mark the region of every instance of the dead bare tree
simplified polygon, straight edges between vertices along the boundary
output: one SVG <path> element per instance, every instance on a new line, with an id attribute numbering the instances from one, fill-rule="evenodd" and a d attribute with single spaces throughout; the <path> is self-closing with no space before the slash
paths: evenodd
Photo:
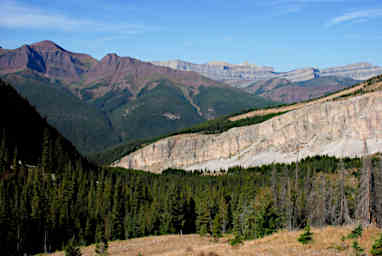
<path id="1" fill-rule="evenodd" d="M 379 160 L 379 168 L 376 168 L 375 177 L 375 198 L 376 222 L 377 226 L 381 228 L 382 226 L 382 156 Z"/>
<path id="2" fill-rule="evenodd" d="M 372 164 L 371 159 L 368 155 L 368 149 L 366 140 L 364 140 L 364 150 L 362 160 L 362 167 L 360 171 L 360 181 L 358 194 L 357 203 L 356 215 L 359 222 L 364 226 L 368 226 L 372 221 Z"/>
<path id="3" fill-rule="evenodd" d="M 335 221 L 335 223 L 340 225 L 352 223 L 352 219 L 351 219 L 349 211 L 347 198 L 345 192 L 345 169 L 343 160 L 341 158 L 340 162 L 340 166 L 339 169 L 340 173 L 340 177 L 338 186 L 339 188 L 339 209 L 338 215 Z"/>

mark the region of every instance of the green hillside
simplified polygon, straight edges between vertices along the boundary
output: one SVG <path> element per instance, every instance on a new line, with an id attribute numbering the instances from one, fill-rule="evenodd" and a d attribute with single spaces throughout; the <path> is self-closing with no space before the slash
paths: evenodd
<path id="1" fill-rule="evenodd" d="M 198 94 L 192 95 L 191 88 L 176 84 L 168 79 L 147 82 L 146 86 L 134 98 L 128 90 L 112 89 L 101 97 L 95 97 L 90 94 L 86 94 L 86 88 L 80 89 L 81 98 L 75 96 L 61 80 L 49 79 L 33 71 L 21 71 L 21 72 L 5 75 L 4 79 L 12 84 L 18 91 L 22 95 L 30 101 L 42 115 L 46 117 L 48 122 L 55 127 L 83 153 L 90 153 L 101 152 L 120 143 L 126 143 L 144 139 L 149 139 L 183 129 L 203 122 L 209 119 L 231 114 L 248 108 L 268 106 L 274 103 L 260 97 L 227 87 L 205 87 L 201 86 Z M 190 96 L 186 99 L 185 90 Z M 88 88 L 93 88 L 98 85 L 94 85 Z M 158 84 L 152 87 L 154 83 Z"/>
<path id="2" fill-rule="evenodd" d="M 1 116 L 0 135 L 0 160 L 2 167 L 20 165 L 47 165 L 53 168 L 62 168 L 67 165 L 74 166 L 86 164 L 86 160 L 81 156 L 73 145 L 68 140 L 61 136 L 57 130 L 48 124 L 46 120 L 41 117 L 34 107 L 30 105 L 28 101 L 21 97 L 16 90 L 2 80 L 0 80 L 0 112 Z"/>
<path id="3" fill-rule="evenodd" d="M 65 88 L 59 80 L 51 80 L 29 71 L 24 71 L 19 73 L 6 75 L 4 78 L 14 86 L 20 94 L 27 98 L 30 103 L 35 106 L 37 110 L 42 116 L 46 117 L 49 124 L 55 127 L 82 152 L 95 151 L 103 150 L 107 146 L 120 142 L 119 136 L 113 129 L 108 117 L 100 110 L 82 101 Z"/>

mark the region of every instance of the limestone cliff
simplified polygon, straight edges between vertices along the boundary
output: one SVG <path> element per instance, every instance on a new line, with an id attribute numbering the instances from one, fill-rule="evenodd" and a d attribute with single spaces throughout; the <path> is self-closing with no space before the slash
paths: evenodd
<path id="1" fill-rule="evenodd" d="M 193 71 L 210 78 L 219 81 L 223 81 L 234 86 L 243 87 L 242 81 L 252 81 L 250 82 L 280 78 L 286 79 L 292 82 L 297 82 L 310 80 L 318 77 L 335 76 L 351 78 L 355 80 L 365 80 L 377 75 L 382 74 L 382 67 L 374 66 L 368 63 L 357 63 L 349 65 L 333 67 L 324 69 L 310 68 L 303 68 L 285 72 L 277 72 L 271 67 L 254 65 L 247 62 L 240 64 L 232 64 L 224 62 L 209 62 L 205 64 L 198 64 L 177 60 L 171 60 L 169 61 L 157 61 L 152 63 L 156 65 L 168 67 L 174 69 L 186 71 Z"/>
<path id="2" fill-rule="evenodd" d="M 232 129 L 224 133 L 211 135 L 195 134 L 180 135 L 167 138 L 145 147 L 123 158 L 113 165 L 131 168 L 159 172 L 169 167 L 192 169 L 208 168 L 214 170 L 236 165 L 251 166 L 275 162 L 288 162 L 308 156 L 323 154 L 342 156 L 348 156 L 363 155 L 363 140 L 367 141 L 369 153 L 382 152 L 382 91 L 372 93 L 344 100 L 330 101 L 322 103 L 312 104 L 269 120 L 260 124 Z"/>

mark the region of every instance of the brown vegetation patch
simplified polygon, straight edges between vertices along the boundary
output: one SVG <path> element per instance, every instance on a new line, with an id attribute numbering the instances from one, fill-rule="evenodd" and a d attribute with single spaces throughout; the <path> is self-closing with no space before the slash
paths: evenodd
<path id="1" fill-rule="evenodd" d="M 114 256 L 123 256 L 121 255 L 134 256 L 140 255 L 149 256 L 230 256 L 240 255 L 243 256 L 303 256 L 312 256 L 316 255 L 325 256 L 345 256 L 352 255 L 353 251 L 351 246 L 354 241 L 358 241 L 361 247 L 365 249 L 365 252 L 369 252 L 375 240 L 378 236 L 381 230 L 373 226 L 364 229 L 362 237 L 358 239 L 348 239 L 342 242 L 341 238 L 348 235 L 354 229 L 355 225 L 350 226 L 340 227 L 329 226 L 322 228 L 312 228 L 313 236 L 313 243 L 303 245 L 296 240 L 303 231 L 302 230 L 290 232 L 288 231 L 281 231 L 273 235 L 257 240 L 247 241 L 242 245 L 237 247 L 233 247 L 228 244 L 228 237 L 222 238 L 216 243 L 211 237 L 201 237 L 198 235 L 170 235 L 140 238 L 124 241 L 109 242 L 109 255 Z M 90 256 L 94 254 L 94 245 L 81 249 L 84 256 Z M 55 256 L 63 256 L 64 252 L 59 252 L 50 255 Z"/>

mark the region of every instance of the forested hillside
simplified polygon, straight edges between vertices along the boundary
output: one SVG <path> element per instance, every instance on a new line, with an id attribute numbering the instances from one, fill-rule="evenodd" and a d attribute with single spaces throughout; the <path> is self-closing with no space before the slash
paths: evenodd
<path id="1" fill-rule="evenodd" d="M 0 213 L 1 241 L 1 248 L 10 255 L 19 255 L 26 253 L 49 252 L 62 249 L 73 238 L 76 245 L 86 245 L 97 242 L 164 234 L 191 233 L 210 234 L 216 237 L 228 232 L 233 233 L 237 240 L 258 238 L 268 235 L 282 228 L 293 230 L 303 228 L 307 223 L 314 226 L 341 225 L 358 221 L 381 224 L 381 188 L 380 184 L 382 163 L 379 156 L 360 159 L 346 159 L 342 161 L 328 157 L 318 157 L 301 160 L 298 164 L 279 164 L 247 169 L 233 168 L 217 176 L 205 175 L 202 171 L 190 173 L 180 170 L 168 170 L 160 175 L 126 169 L 107 169 L 91 172 L 80 169 L 67 168 L 52 176 L 41 168 L 28 169 L 22 168 L 10 170 L 0 179 Z"/>
<path id="2" fill-rule="evenodd" d="M 46 119 L 41 118 L 39 114 L 34 107 L 30 105 L 28 101 L 20 96 L 14 88 L 0 79 L 0 114 L 1 118 L 0 127 L 0 165 L 8 167 L 12 164 L 14 168 L 17 165 L 45 165 L 49 169 L 64 168 L 67 164 L 72 167 L 79 166 L 86 164 L 86 160 L 80 155 L 72 144 L 66 139 L 60 135 L 58 131 L 47 123 Z"/>

